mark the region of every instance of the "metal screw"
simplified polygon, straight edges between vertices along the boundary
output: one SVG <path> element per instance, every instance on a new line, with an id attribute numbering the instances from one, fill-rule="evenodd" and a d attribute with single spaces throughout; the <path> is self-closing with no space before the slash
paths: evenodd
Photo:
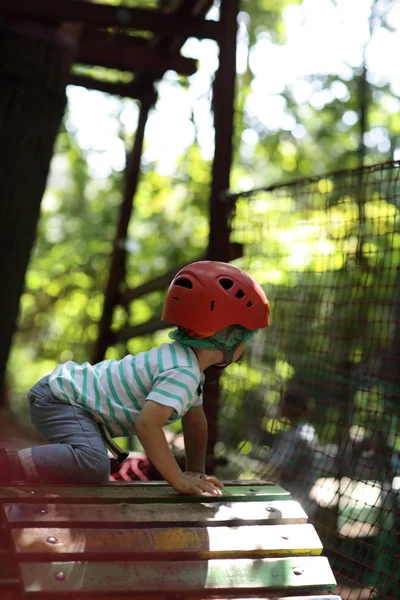
<path id="1" fill-rule="evenodd" d="M 39 509 L 35 512 L 38 514 L 47 514 L 47 511 L 44 509 Z"/>
<path id="2" fill-rule="evenodd" d="M 303 569 L 299 567 L 295 567 L 293 570 L 293 573 L 296 575 L 301 575 L 305 572 L 304 571 Z"/>
<path id="3" fill-rule="evenodd" d="M 32 491 L 29 491 L 30 494 L 34 494 L 37 492 L 30 490 Z"/>
<path id="4" fill-rule="evenodd" d="M 52 536 L 49 536 L 46 541 L 51 544 L 56 544 L 58 541 L 58 539 Z"/>
<path id="5" fill-rule="evenodd" d="M 289 537 L 285 535 L 280 536 L 283 538 L 281 539 L 288 540 L 289 540 Z"/>
<path id="6" fill-rule="evenodd" d="M 267 506 L 265 509 L 266 511 L 271 512 L 277 512 L 277 509 L 274 508 L 270 506 Z"/>
<path id="7" fill-rule="evenodd" d="M 62 572 L 58 572 L 54 574 L 56 580 L 60 581 L 64 581 L 66 577 L 66 575 Z"/>

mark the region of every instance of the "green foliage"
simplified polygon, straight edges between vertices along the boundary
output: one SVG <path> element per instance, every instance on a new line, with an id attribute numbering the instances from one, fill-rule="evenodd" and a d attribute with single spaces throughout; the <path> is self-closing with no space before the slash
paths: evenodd
<path id="1" fill-rule="evenodd" d="M 15 394 L 22 397 L 35 381 L 49 372 L 60 362 L 72 359 L 80 363 L 88 360 L 98 331 L 97 326 L 102 313 L 103 293 L 107 280 L 118 212 L 123 190 L 123 174 L 114 172 L 105 180 L 94 179 L 89 175 L 88 152 L 79 147 L 74 134 L 65 130 L 59 135 L 54 162 L 62 171 L 61 183 L 47 190 L 43 203 L 37 239 L 26 279 L 26 288 L 21 300 L 18 329 L 9 363 L 9 377 Z M 139 188 L 127 244 L 127 286 L 133 287 L 185 260 L 194 259 L 205 250 L 208 232 L 207 208 L 210 167 L 200 156 L 197 146 L 193 146 L 177 167 L 175 177 L 159 175 L 154 166 L 149 168 Z M 120 307 L 115 312 L 112 328 L 117 329 L 127 322 L 132 325 L 145 321 L 160 310 L 163 294 L 158 292 L 145 299 L 133 302 L 127 315 Z M 153 340 L 167 338 L 164 332 L 144 340 L 133 340 L 128 345 L 109 349 L 107 357 L 116 357 L 128 350 L 134 352 L 146 349 Z"/>
<path id="2" fill-rule="evenodd" d="M 391 287 L 400 251 L 400 235 L 390 229 L 397 212 L 395 195 L 371 194 L 360 213 L 360 200 L 355 190 L 347 194 L 329 177 L 303 188 L 312 198 L 312 205 L 302 207 L 300 198 L 289 191 L 260 193 L 251 203 L 245 198 L 238 199 L 234 222 L 233 240 L 243 244 L 247 253 L 242 263 L 265 285 L 274 307 L 273 318 L 276 339 L 284 339 L 302 317 L 303 306 L 318 307 L 310 326 L 318 337 L 321 355 L 328 356 L 332 324 L 332 308 L 340 302 L 336 292 L 344 282 L 354 302 L 337 309 L 335 321 L 352 330 L 352 344 L 340 346 L 330 366 L 336 369 L 343 352 L 352 365 L 362 362 L 368 350 L 364 340 L 371 339 L 382 348 L 388 333 L 384 321 L 379 331 L 374 324 L 374 306 L 384 301 L 385 290 Z M 79 146 L 77 133 L 68 126 L 59 135 L 54 162 L 56 172 L 62 172 L 63 182 L 49 186 L 43 203 L 37 241 L 27 275 L 16 337 L 8 369 L 14 393 L 22 396 L 36 379 L 50 371 L 60 361 L 72 359 L 82 362 L 90 358 L 100 316 L 124 180 L 122 173 L 113 172 L 105 179 L 94 178 L 89 171 L 90 153 Z M 367 109 L 366 162 L 379 162 L 392 156 L 400 132 L 399 101 L 385 79 L 368 78 L 364 96 L 359 93 L 365 72 L 361 67 L 348 67 L 342 74 L 312 74 L 286 86 L 277 96 L 282 101 L 288 127 L 272 127 L 250 100 L 258 94 L 250 56 L 265 39 L 277 47 L 286 44 L 285 10 L 298 10 L 300 0 L 247 0 L 242 3 L 240 18 L 242 39 L 246 38 L 246 64 L 239 74 L 235 138 L 235 152 L 232 179 L 233 188 L 263 185 L 296 177 L 356 166 L 360 160 L 360 109 L 365 104 Z M 171 175 L 162 175 L 156 163 L 146 162 L 134 207 L 127 246 L 127 287 L 135 287 L 181 262 L 193 260 L 202 254 L 207 246 L 210 164 L 202 155 L 197 139 L 183 153 Z M 235 448 L 245 441 L 241 422 L 227 417 L 242 414 L 245 399 L 250 400 L 266 438 L 288 424 L 276 419 L 281 387 L 301 370 L 313 354 L 312 342 L 306 332 L 301 330 L 290 347 L 279 349 L 276 344 L 265 344 L 266 351 L 260 354 L 263 339 L 251 349 L 251 368 L 244 363 L 232 367 L 230 380 L 222 383 L 231 400 L 223 408 L 223 429 Z M 127 311 L 119 307 L 114 313 L 113 329 L 141 323 L 160 311 L 163 297 L 163 290 L 131 303 Z M 117 358 L 127 351 L 135 353 L 167 339 L 166 331 L 108 348 L 107 358 Z M 90 74 L 112 81 L 127 81 L 129 74 L 89 68 Z M 368 426 L 367 395 L 355 397 L 363 425 Z M 319 433 L 330 442 L 337 433 L 325 425 Z M 343 400 L 331 408 L 331 421 L 340 417 Z M 362 306 L 362 320 L 358 311 L 361 294 L 368 294 L 370 301 Z M 154 3 L 132 1 L 132 5 L 151 8 Z M 186 89 L 189 83 L 178 77 L 174 84 Z M 360 250 L 368 268 L 359 269 Z M 317 376 L 311 369 L 306 377 L 314 383 Z M 126 136 L 120 126 L 120 136 L 126 144 Z M 110 4 L 120 5 L 122 0 L 109 0 Z M 367 387 L 374 397 L 376 385 Z M 380 16 L 381 27 L 390 27 Z"/>

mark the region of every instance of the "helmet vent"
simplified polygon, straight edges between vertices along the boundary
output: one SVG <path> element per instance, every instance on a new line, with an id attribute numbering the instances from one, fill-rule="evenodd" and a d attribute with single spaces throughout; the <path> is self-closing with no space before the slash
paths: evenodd
<path id="1" fill-rule="evenodd" d="M 193 284 L 192 283 L 189 279 L 182 277 L 181 277 L 174 282 L 174 285 L 182 287 L 189 289 L 191 289 L 193 288 Z"/>
<path id="2" fill-rule="evenodd" d="M 253 304 L 250 300 L 247 304 L 247 307 L 249 307 L 253 306 Z"/>
<path id="3" fill-rule="evenodd" d="M 239 299 L 240 299 L 244 297 L 245 295 L 244 291 L 241 289 L 240 289 L 236 292 L 235 297 Z"/>
<path id="4" fill-rule="evenodd" d="M 227 278 L 223 278 L 219 280 L 219 284 L 226 290 L 228 290 L 232 288 L 234 284 L 233 280 Z"/>

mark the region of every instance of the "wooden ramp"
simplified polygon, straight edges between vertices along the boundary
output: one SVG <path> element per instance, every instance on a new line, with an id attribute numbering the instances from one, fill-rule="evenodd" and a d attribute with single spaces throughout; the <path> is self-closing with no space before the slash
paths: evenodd
<path id="1" fill-rule="evenodd" d="M 284 489 L 268 482 L 226 481 L 222 497 L 180 495 L 163 482 L 115 483 L 104 486 L 72 486 L 26 485 L 0 486 L 0 502 L 2 514 L 0 545 L 0 600 L 38 599 L 81 600 L 113 598 L 137 599 L 244 598 L 287 598 L 300 600 L 340 600 L 337 596 L 329 595 L 336 583 L 327 559 L 321 555 L 323 548 L 314 527 L 308 524 L 306 514 Z"/>

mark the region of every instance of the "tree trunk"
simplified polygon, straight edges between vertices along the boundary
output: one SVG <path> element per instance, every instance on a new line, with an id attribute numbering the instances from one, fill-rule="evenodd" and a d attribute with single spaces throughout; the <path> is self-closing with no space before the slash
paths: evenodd
<path id="1" fill-rule="evenodd" d="M 0 29 L 0 258 L 0 391 L 4 384 L 6 365 L 17 316 L 20 297 L 23 291 L 25 274 L 34 240 L 39 216 L 41 199 L 45 189 L 54 144 L 66 105 L 66 82 L 75 48 L 71 38 L 63 32 L 26 23 L 13 24 L 2 21 Z"/>

